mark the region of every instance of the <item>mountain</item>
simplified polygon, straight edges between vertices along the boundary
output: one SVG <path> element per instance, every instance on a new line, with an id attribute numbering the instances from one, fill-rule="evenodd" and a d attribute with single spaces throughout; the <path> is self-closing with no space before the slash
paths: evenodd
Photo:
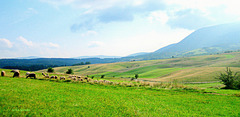
<path id="1" fill-rule="evenodd" d="M 81 59 L 94 58 L 102 58 L 100 59 L 109 58 L 122 58 L 119 56 L 109 56 L 101 55 L 97 55 L 95 56 L 83 56 L 75 57 L 75 59 Z"/>
<path id="2" fill-rule="evenodd" d="M 164 47 L 159 49 L 160 50 L 155 51 L 156 53 L 160 53 L 165 51 L 175 46 L 177 44 L 171 44 L 169 45 Z"/>
<path id="3" fill-rule="evenodd" d="M 137 60 L 162 59 L 165 58 L 170 58 L 174 56 L 179 57 L 186 56 L 190 56 L 208 54 L 212 54 L 229 50 L 239 50 L 240 48 L 240 23 L 232 23 L 230 24 L 225 24 L 207 27 L 197 30 L 189 35 L 181 41 L 178 43 L 169 45 L 149 54 L 141 55 L 136 57 Z"/>
<path id="4" fill-rule="evenodd" d="M 15 59 L 31 59 L 42 58 L 44 57 L 33 56 L 29 56 L 27 57 L 18 57 Z"/>
<path id="5" fill-rule="evenodd" d="M 138 52 L 140 53 L 136 53 L 128 55 L 127 57 L 132 57 L 142 55 L 150 53 L 148 52 Z"/>

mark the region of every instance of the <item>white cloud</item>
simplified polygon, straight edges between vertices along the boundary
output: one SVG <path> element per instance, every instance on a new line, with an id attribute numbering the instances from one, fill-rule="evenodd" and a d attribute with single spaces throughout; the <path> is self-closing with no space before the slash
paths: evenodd
<path id="1" fill-rule="evenodd" d="M 95 31 L 92 31 L 91 30 L 87 31 L 87 32 L 82 34 L 81 37 L 82 35 L 82 37 L 95 35 L 99 34 Z"/>
<path id="2" fill-rule="evenodd" d="M 240 12 L 237 12 L 240 10 L 239 3 L 237 0 L 190 0 L 164 0 L 164 1 L 168 7 L 167 7 L 166 11 L 168 12 L 169 20 L 168 24 L 173 27 L 178 27 L 190 29 L 198 29 L 202 27 L 227 23 L 236 22 L 240 20 Z M 181 13 L 181 15 L 178 14 Z"/>
<path id="3" fill-rule="evenodd" d="M 76 1 L 77 0 L 39 0 L 43 2 L 44 2 L 55 5 L 64 5 L 72 3 Z"/>
<path id="4" fill-rule="evenodd" d="M 13 44 L 7 39 L 3 39 L 5 38 L 1 39 L 0 40 L 0 47 L 1 49 L 12 48 L 13 46 Z"/>
<path id="5" fill-rule="evenodd" d="M 22 42 L 24 44 L 28 46 L 33 46 L 33 42 L 32 41 L 28 41 L 28 40 L 21 36 L 20 36 L 16 39 Z"/>
<path id="6" fill-rule="evenodd" d="M 151 23 L 155 20 L 160 22 L 162 24 L 166 24 L 169 19 L 169 17 L 165 11 L 160 11 L 162 10 L 158 11 L 155 11 L 151 12 L 148 18 Z"/>
<path id="7" fill-rule="evenodd" d="M 57 44 L 51 43 L 51 42 L 47 44 L 49 47 L 55 48 L 59 48 L 60 46 Z"/>
<path id="8" fill-rule="evenodd" d="M 90 41 L 88 45 L 89 48 L 93 48 L 100 47 L 106 44 L 102 43 L 104 42 L 96 41 Z"/>
<path id="9" fill-rule="evenodd" d="M 75 8 L 91 9 L 96 10 L 105 9 L 111 7 L 115 5 L 122 5 L 130 2 L 127 0 L 89 0 L 91 1 L 87 0 L 40 0 L 40 1 L 48 3 L 54 5 L 56 7 L 64 5 L 70 5 Z"/>

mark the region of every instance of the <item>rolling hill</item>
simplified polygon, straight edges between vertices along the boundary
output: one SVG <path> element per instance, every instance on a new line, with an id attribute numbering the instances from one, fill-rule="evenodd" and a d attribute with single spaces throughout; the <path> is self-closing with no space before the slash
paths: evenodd
<path id="1" fill-rule="evenodd" d="M 100 78 L 101 75 L 105 75 L 105 77 L 112 78 L 132 78 L 135 74 L 139 74 L 139 78 L 143 80 L 162 81 L 167 81 L 176 80 L 180 82 L 209 82 L 216 81 L 215 76 L 224 71 L 226 67 L 231 67 L 235 71 L 240 71 L 240 52 L 235 52 L 233 53 L 229 53 L 214 55 L 197 56 L 191 57 L 174 58 L 168 59 L 153 60 L 141 61 L 135 61 L 123 62 L 103 64 L 97 64 L 77 66 L 58 67 L 54 69 L 58 73 L 62 73 L 66 72 L 69 68 L 73 69 L 74 73 L 77 75 L 87 76 L 86 75 L 97 77 Z M 41 70 L 40 72 L 47 71 L 45 70 Z"/>

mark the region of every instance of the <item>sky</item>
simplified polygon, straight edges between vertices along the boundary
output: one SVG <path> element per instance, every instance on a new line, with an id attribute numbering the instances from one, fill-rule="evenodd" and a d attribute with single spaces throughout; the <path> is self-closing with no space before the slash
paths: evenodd
<path id="1" fill-rule="evenodd" d="M 65 58 L 83 56 L 105 55 L 114 56 L 126 56 L 130 54 L 141 52 L 152 52 L 170 44 L 179 42 L 197 29 L 209 26 L 235 22 L 239 22 L 240 18 L 240 2 L 237 0 L 0 0 L 0 58 L 9 58 L 33 56 L 53 58 Z"/>

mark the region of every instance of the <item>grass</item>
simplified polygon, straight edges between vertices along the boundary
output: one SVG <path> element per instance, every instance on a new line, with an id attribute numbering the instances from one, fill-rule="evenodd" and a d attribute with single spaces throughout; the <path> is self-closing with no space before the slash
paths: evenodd
<path id="1" fill-rule="evenodd" d="M 134 77 L 135 74 L 139 74 L 139 78 L 151 80 L 156 81 L 165 81 L 167 82 L 176 79 L 181 82 L 204 82 L 217 81 L 213 78 L 218 72 L 224 71 L 225 67 L 234 67 L 235 70 L 238 71 L 240 70 L 240 52 L 235 52 L 233 53 L 229 53 L 214 55 L 209 55 L 189 57 L 178 58 L 166 59 L 156 60 L 140 61 L 122 62 L 116 63 L 98 64 L 75 66 L 60 67 L 54 68 L 57 73 L 64 73 L 70 68 L 74 70 L 74 74 L 84 76 L 88 75 L 91 76 L 99 77 L 104 74 L 106 77 L 113 77 L 118 78 L 125 77 L 129 78 L 130 77 Z M 38 72 L 47 71 L 45 70 L 41 70 Z"/>
<path id="2" fill-rule="evenodd" d="M 92 74 L 91 76 L 101 77 L 99 76 L 104 75 L 108 77 L 114 77 L 112 76 L 119 77 L 134 77 L 135 74 L 139 74 L 139 78 L 151 78 L 160 77 L 171 73 L 179 70 L 183 69 L 185 68 L 163 68 L 168 66 L 167 65 L 157 65 L 153 66 L 150 66 L 142 67 L 131 70 L 124 72 L 106 72 L 99 74 Z"/>
<path id="3" fill-rule="evenodd" d="M 221 89 L 225 87 L 222 83 L 218 82 L 213 82 L 215 83 L 193 83 L 195 84 L 191 83 L 185 84 L 183 85 L 190 87 L 195 87 L 199 88 L 204 89 L 205 92 L 209 92 L 217 94 L 228 95 L 233 95 L 240 94 L 240 90 L 225 89 Z"/>
<path id="4" fill-rule="evenodd" d="M 220 95 L 206 94 L 195 92 L 179 90 L 181 91 L 157 89 L 157 90 L 135 87 L 110 86 L 108 85 L 94 85 L 83 83 L 63 83 L 39 80 L 18 78 L 0 77 L 0 115 L 5 116 L 82 116 L 153 116 L 240 116 L 240 101 L 239 97 L 227 95 Z"/>
<path id="5" fill-rule="evenodd" d="M 229 59 L 236 57 L 234 55 L 228 54 L 223 55 L 227 58 L 231 58 Z"/>

